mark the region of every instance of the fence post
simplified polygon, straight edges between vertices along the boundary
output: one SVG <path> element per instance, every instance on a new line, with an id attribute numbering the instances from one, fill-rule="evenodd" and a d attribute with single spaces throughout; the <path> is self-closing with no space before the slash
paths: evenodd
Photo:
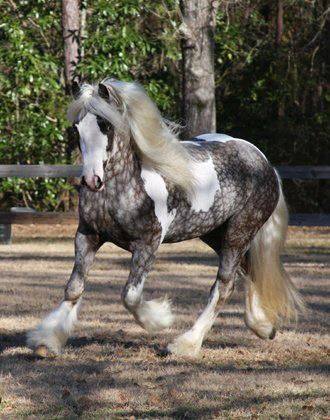
<path id="1" fill-rule="evenodd" d="M 12 225 L 8 223 L 9 224 L 0 224 L 0 244 L 11 244 L 12 240 L 12 235 L 11 237 L 12 231 Z M 27 207 L 12 207 L 9 212 L 18 213 L 27 213 L 36 212 L 33 208 Z"/>
<path id="2" fill-rule="evenodd" d="M 11 244 L 11 224 L 0 224 L 0 244 Z"/>

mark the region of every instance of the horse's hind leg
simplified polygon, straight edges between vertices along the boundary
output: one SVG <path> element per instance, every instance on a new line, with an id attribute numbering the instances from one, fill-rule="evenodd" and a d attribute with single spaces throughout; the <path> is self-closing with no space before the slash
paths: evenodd
<path id="1" fill-rule="evenodd" d="M 220 228 L 201 238 L 205 242 L 215 250 L 219 256 L 219 267 L 216 280 L 211 289 L 207 305 L 202 313 L 198 318 L 193 327 L 182 335 L 175 339 L 173 343 L 169 344 L 168 348 L 170 352 L 178 355 L 197 356 L 201 347 L 204 338 L 206 334 L 211 328 L 221 308 L 233 293 L 235 278 L 243 256 L 246 252 L 252 238 L 255 233 L 255 228 L 250 225 L 245 226 L 246 215 L 241 214 L 231 218 L 225 225 Z"/>
<path id="2" fill-rule="evenodd" d="M 41 322 L 36 328 L 28 332 L 27 337 L 27 345 L 34 351 L 36 355 L 44 357 L 59 354 L 73 330 L 77 320 L 77 313 L 79 306 L 81 296 L 84 290 L 84 285 L 87 274 L 94 260 L 95 253 L 101 245 L 98 235 L 84 233 L 78 228 L 75 240 L 75 262 L 73 270 L 65 289 L 65 296 L 63 302 L 45 318 Z"/>
<path id="3" fill-rule="evenodd" d="M 211 328 L 218 314 L 220 304 L 224 304 L 231 296 L 233 292 L 236 270 L 233 269 L 231 273 L 226 272 L 226 277 L 222 277 L 222 268 L 219 267 L 217 278 L 211 289 L 206 307 L 196 321 L 192 328 L 177 338 L 172 343 L 168 345 L 168 349 L 172 354 L 191 356 L 195 357 L 197 356 L 202 345 L 203 340 L 206 334 Z"/>

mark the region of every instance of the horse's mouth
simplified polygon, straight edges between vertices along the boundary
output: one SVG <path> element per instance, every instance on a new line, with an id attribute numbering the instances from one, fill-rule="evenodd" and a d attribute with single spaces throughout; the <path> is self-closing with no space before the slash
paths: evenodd
<path id="1" fill-rule="evenodd" d="M 84 175 L 81 180 L 81 185 L 86 186 L 90 191 L 95 192 L 99 192 L 103 190 L 104 188 L 104 183 L 99 176 L 95 175 L 91 176 L 93 177 L 88 178 L 88 180 L 87 181 Z"/>

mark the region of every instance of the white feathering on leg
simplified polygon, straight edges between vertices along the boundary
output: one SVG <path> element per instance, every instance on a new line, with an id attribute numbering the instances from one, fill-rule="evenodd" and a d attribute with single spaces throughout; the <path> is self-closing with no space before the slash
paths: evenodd
<path id="1" fill-rule="evenodd" d="M 197 357 L 201 348 L 204 337 L 211 328 L 216 318 L 217 314 L 216 306 L 219 299 L 219 292 L 217 287 L 214 292 L 213 297 L 195 323 L 192 328 L 183 334 L 176 338 L 173 342 L 168 345 L 168 350 L 173 354 L 180 356 Z"/>
<path id="2" fill-rule="evenodd" d="M 171 310 L 171 301 L 166 297 L 153 300 L 147 301 L 142 300 L 136 308 L 134 315 L 141 326 L 143 326 L 148 332 L 154 333 L 170 327 L 174 321 L 174 316 Z"/>
<path id="3" fill-rule="evenodd" d="M 63 301 L 58 308 L 45 317 L 37 327 L 27 333 L 27 346 L 33 350 L 40 346 L 46 346 L 48 350 L 55 354 L 59 354 L 61 351 L 67 340 L 73 331 L 74 327 L 77 322 L 77 314 L 81 300 L 80 298 L 75 304 L 69 301 Z"/>
<path id="4" fill-rule="evenodd" d="M 168 345 L 168 350 L 173 354 L 178 356 L 197 357 L 201 348 L 203 339 L 203 335 L 201 335 L 199 331 L 191 329 L 186 332 L 178 337 L 174 339 L 174 341 Z"/>

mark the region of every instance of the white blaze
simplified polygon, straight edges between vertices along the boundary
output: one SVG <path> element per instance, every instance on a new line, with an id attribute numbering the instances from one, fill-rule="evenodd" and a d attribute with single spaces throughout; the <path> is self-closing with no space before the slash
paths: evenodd
<path id="1" fill-rule="evenodd" d="M 76 125 L 79 132 L 81 149 L 83 160 L 83 175 L 87 178 L 95 175 L 99 176 L 102 181 L 104 174 L 103 166 L 103 162 L 106 161 L 107 157 L 106 149 L 108 140 L 106 135 L 102 133 L 97 122 L 97 119 L 95 115 L 91 113 L 87 113 L 85 117 Z"/>

